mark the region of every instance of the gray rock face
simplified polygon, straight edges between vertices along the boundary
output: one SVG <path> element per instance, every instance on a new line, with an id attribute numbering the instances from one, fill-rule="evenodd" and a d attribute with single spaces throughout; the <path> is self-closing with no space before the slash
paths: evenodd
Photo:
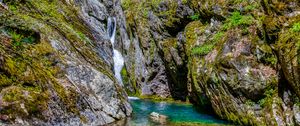
<path id="1" fill-rule="evenodd" d="M 95 126 L 108 124 L 125 118 L 131 114 L 132 109 L 127 100 L 127 95 L 118 83 L 113 75 L 112 67 L 112 50 L 106 29 L 106 21 L 108 17 L 117 17 L 118 25 L 117 29 L 122 33 L 117 35 L 118 39 L 116 41 L 119 45 L 129 38 L 122 32 L 126 32 L 125 25 L 126 24 L 122 9 L 119 0 L 105 0 L 101 1 L 95 0 L 69 0 L 65 1 L 49 1 L 37 3 L 24 2 L 31 5 L 40 13 L 31 12 L 29 8 L 23 9 L 18 14 L 0 10 L 0 13 L 4 13 L 5 15 L 0 14 L 2 20 L 0 22 L 6 26 L 14 25 L 14 28 L 25 27 L 29 30 L 36 31 L 39 36 L 38 41 L 49 43 L 54 53 L 50 54 L 56 57 L 54 63 L 50 65 L 57 67 L 59 70 L 55 76 L 48 72 L 49 78 L 45 78 L 44 87 L 47 91 L 48 97 L 46 106 L 39 115 L 15 115 L 11 122 L 7 122 L 6 115 L 1 115 L 3 110 L 0 110 L 0 124 L 7 125 L 45 125 L 68 126 L 90 125 Z M 27 105 L 27 100 L 24 107 L 24 103 L 19 103 L 22 108 L 26 114 L 29 109 Z M 30 16 L 25 19 L 21 17 L 24 13 L 34 15 Z M 53 11 L 53 15 L 44 14 L 47 9 Z M 1 93 L 0 102 L 5 101 L 2 97 L 5 93 L 1 88 Z M 19 9 L 21 3 L 16 2 L 16 8 Z M 46 21 L 34 16 L 47 18 Z M 12 24 L 6 20 L 15 20 Z M 37 69 L 46 70 L 42 67 Z M 25 90 L 24 96 L 28 95 Z M 0 33 L 0 37 L 5 36 Z M 14 89 L 11 87 L 8 89 Z M 42 6 L 45 8 L 40 8 Z"/>
<path id="2" fill-rule="evenodd" d="M 163 37 L 159 33 L 151 31 L 146 31 L 143 33 L 135 31 L 131 31 L 131 34 L 134 34 L 131 39 L 132 41 L 127 40 L 123 41 L 123 48 L 126 53 L 124 54 L 126 67 L 128 72 L 130 76 L 135 82 L 137 86 L 135 90 L 140 90 L 142 95 L 157 95 L 165 98 L 170 96 L 170 94 L 166 72 L 163 61 L 162 60 L 158 53 L 158 49 L 155 43 L 155 41 L 151 41 L 151 35 L 157 35 L 157 37 Z M 142 30 L 144 26 L 135 26 Z M 151 24 L 156 24 L 162 22 L 152 22 Z M 157 25 L 152 25 L 154 29 Z M 131 25 L 129 29 L 132 29 Z M 144 38 L 140 38 L 142 35 Z M 125 44 L 129 42 L 131 44 Z M 158 17 L 152 17 L 157 18 Z"/>
<path id="3" fill-rule="evenodd" d="M 186 77 L 187 71 L 185 63 L 186 56 L 182 55 L 183 50 L 182 44 L 178 44 L 179 48 L 173 47 L 169 52 L 165 52 L 161 44 L 168 42 L 162 42 L 166 39 L 172 38 L 176 38 L 177 33 L 185 26 L 187 22 L 183 21 L 178 21 L 179 24 L 174 23 L 175 25 L 171 27 L 167 25 L 169 20 L 170 15 L 158 15 L 158 12 L 164 12 L 173 11 L 171 7 L 176 1 L 169 2 L 163 1 L 157 5 L 156 9 L 152 10 L 145 7 L 145 11 L 147 11 L 147 16 L 144 18 L 140 16 L 143 11 L 132 12 L 131 10 L 125 10 L 126 15 L 132 15 L 134 20 L 133 23 L 130 18 L 127 21 L 129 25 L 127 27 L 128 32 L 131 38 L 131 43 L 123 45 L 123 50 L 124 48 L 126 62 L 125 62 L 128 74 L 135 85 L 134 89 L 138 94 L 139 92 L 143 95 L 156 95 L 164 98 L 168 97 L 172 97 L 176 99 L 184 100 L 187 93 L 184 87 L 187 87 L 181 82 L 186 82 Z M 179 0 L 179 5 L 175 9 L 175 15 L 171 15 L 179 18 L 177 19 L 187 19 L 188 16 L 194 14 L 194 12 L 189 6 L 182 4 Z M 177 74 L 177 70 L 182 71 L 181 75 Z M 169 69 L 173 65 L 174 69 Z M 132 6 L 141 6 L 137 4 Z M 180 66 L 176 68 L 175 64 Z M 167 58 L 171 60 L 166 61 Z M 165 48 L 171 48 L 170 46 Z"/>
<path id="4" fill-rule="evenodd" d="M 97 0 L 83 0 L 79 1 L 74 1 L 76 5 L 81 8 L 81 13 L 79 13 L 83 20 L 90 30 L 95 40 L 95 44 L 97 53 L 107 64 L 112 65 L 112 52 L 110 47 L 111 45 L 108 40 L 109 40 L 108 36 L 106 32 L 106 22 L 108 17 L 111 16 L 116 16 L 109 14 L 108 8 L 111 8 L 102 3 L 101 3 Z"/>
<path id="5" fill-rule="evenodd" d="M 299 110 L 300 107 L 296 105 L 293 106 L 293 107 L 295 119 L 296 120 L 296 124 L 300 124 L 300 108 Z"/>
<path id="6" fill-rule="evenodd" d="M 117 81 L 102 73 L 92 66 L 86 64 L 89 63 L 82 63 L 70 60 L 66 66 L 66 75 L 74 85 L 76 85 L 77 89 L 80 93 L 87 92 L 91 92 L 85 94 L 84 98 L 86 103 L 90 108 L 82 111 L 81 114 L 86 117 L 88 117 L 88 122 L 85 124 L 96 125 L 104 125 L 123 118 L 130 115 L 132 111 L 130 105 L 127 101 L 127 95 L 123 91 L 122 87 L 118 87 Z M 94 39 L 95 37 L 94 44 L 96 45 L 95 50 L 101 59 L 105 61 L 109 66 L 112 66 L 112 57 L 111 46 L 109 42 L 107 37 L 106 26 L 105 24 L 107 17 L 112 16 L 121 17 L 118 20 L 119 24 L 125 24 L 124 20 L 122 20 L 122 10 L 120 6 L 120 1 L 116 1 L 113 3 L 110 1 L 104 1 L 101 3 L 95 0 L 86 0 L 82 1 L 79 1 L 76 5 L 81 7 L 82 17 L 84 21 L 88 26 L 92 32 Z M 68 124 L 73 125 L 73 123 L 77 121 L 70 121 L 70 123 L 63 124 L 65 125 Z M 122 26 L 117 27 L 121 30 L 123 30 Z M 122 38 L 124 37 L 120 36 L 118 37 Z M 68 59 L 73 59 L 71 58 L 65 58 Z"/>
<path id="7" fill-rule="evenodd" d="M 104 125 L 123 118 L 130 115 L 132 110 L 130 105 L 127 101 L 127 95 L 123 91 L 122 87 L 118 87 L 117 81 L 102 73 L 96 68 L 92 66 L 87 63 L 77 62 L 74 57 L 69 57 L 66 55 L 65 59 L 70 59 L 66 65 L 66 75 L 68 78 L 77 89 L 79 93 L 83 93 L 87 96 L 83 96 L 86 103 L 89 107 L 89 109 L 85 109 L 80 113 L 84 116 L 87 117 L 88 121 L 86 124 L 95 125 Z M 101 59 L 105 61 L 107 65 L 112 66 L 112 54 L 110 42 L 108 40 L 106 29 L 106 20 L 109 16 L 113 16 L 120 17 L 118 20 L 119 24 L 125 24 L 124 20 L 122 20 L 122 10 L 120 6 L 120 1 L 116 1 L 113 3 L 110 1 L 104 1 L 101 3 L 95 0 L 85 0 L 76 2 L 74 3 L 81 8 L 81 13 L 82 18 L 92 32 L 94 38 L 95 50 Z M 62 125 L 65 125 L 71 124 L 77 121 L 70 121 L 70 123 L 66 123 Z M 118 27 L 121 31 L 124 28 L 120 26 Z M 122 38 L 125 36 L 117 36 Z M 89 93 L 85 93 L 83 92 L 91 92 Z"/>

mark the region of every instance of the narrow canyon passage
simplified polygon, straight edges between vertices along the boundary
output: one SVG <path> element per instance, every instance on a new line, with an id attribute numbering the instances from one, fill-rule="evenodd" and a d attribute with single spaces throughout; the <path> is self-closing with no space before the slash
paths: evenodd
<path id="1" fill-rule="evenodd" d="M 144 126 L 168 125 L 173 126 L 233 125 L 256 126 L 300 126 L 300 0 L 294 0 L 0 0 L 0 125 L 9 126 L 21 125 L 28 126 L 100 126 L 104 125 L 131 126 L 139 125 Z"/>

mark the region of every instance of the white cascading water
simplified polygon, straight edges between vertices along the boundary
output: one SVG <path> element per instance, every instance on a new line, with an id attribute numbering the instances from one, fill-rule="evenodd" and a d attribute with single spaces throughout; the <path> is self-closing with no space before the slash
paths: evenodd
<path id="1" fill-rule="evenodd" d="M 116 32 L 116 18 L 114 17 L 110 17 L 108 18 L 107 31 L 110 38 L 111 43 L 113 48 L 113 56 L 114 66 L 114 70 L 115 76 L 121 85 L 123 85 L 121 74 L 121 71 L 124 65 L 124 58 L 123 58 L 121 53 L 117 50 L 114 47 L 115 38 Z"/>
<path id="2" fill-rule="evenodd" d="M 131 100 L 139 100 L 141 98 L 128 96 L 128 99 Z"/>

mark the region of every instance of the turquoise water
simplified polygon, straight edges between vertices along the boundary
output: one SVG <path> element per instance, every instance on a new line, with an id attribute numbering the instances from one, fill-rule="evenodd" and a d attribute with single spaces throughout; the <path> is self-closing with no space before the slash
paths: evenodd
<path id="1" fill-rule="evenodd" d="M 177 123 L 185 122 L 201 124 L 205 125 L 212 124 L 219 125 L 223 125 L 228 124 L 228 123 L 213 116 L 197 111 L 192 105 L 188 104 L 169 103 L 165 102 L 154 102 L 150 100 L 131 99 L 130 102 L 133 108 L 133 114 L 130 121 L 130 124 L 134 125 L 145 126 L 153 125 L 157 125 L 157 124 L 149 120 L 149 115 L 151 112 L 155 112 L 168 116 L 170 122 Z"/>

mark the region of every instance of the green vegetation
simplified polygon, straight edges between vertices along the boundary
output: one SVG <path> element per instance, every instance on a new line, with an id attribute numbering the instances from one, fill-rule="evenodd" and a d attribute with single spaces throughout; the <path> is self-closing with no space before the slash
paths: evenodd
<path id="1" fill-rule="evenodd" d="M 186 26 L 184 33 L 185 31 L 186 41 L 186 48 L 187 54 L 190 54 L 192 49 L 195 45 L 195 43 L 202 32 L 204 32 L 204 30 L 206 27 L 199 21 L 194 21 L 190 23 Z"/>
<path id="2" fill-rule="evenodd" d="M 172 122 L 168 125 L 173 126 L 232 126 L 228 124 L 229 125 L 223 124 L 222 125 L 220 124 L 206 123 L 201 123 L 193 122 Z"/>
<path id="3" fill-rule="evenodd" d="M 172 98 L 171 97 L 163 98 L 157 95 L 139 95 L 141 96 L 136 96 L 142 99 L 149 99 L 155 102 L 161 102 L 162 101 L 172 103 L 185 103 L 190 104 L 187 102 L 183 102 L 179 100 L 175 100 Z"/>
<path id="4" fill-rule="evenodd" d="M 136 92 L 131 92 L 130 89 L 127 89 L 131 87 L 130 79 L 126 69 L 126 67 L 123 67 L 121 71 L 122 81 L 123 79 L 123 84 L 125 87 L 125 89 L 128 95 L 134 95 L 131 93 L 135 93 Z"/>
<path id="5" fill-rule="evenodd" d="M 168 10 L 159 12 L 158 15 L 158 16 L 165 17 L 166 17 L 166 21 L 164 21 L 164 25 L 166 25 L 168 27 L 174 27 L 174 23 L 178 22 L 181 20 L 177 17 L 176 16 L 177 9 L 178 5 L 177 2 L 173 2 L 173 0 L 166 0 L 164 1 L 168 2 Z"/>
<path id="6" fill-rule="evenodd" d="M 200 19 L 200 15 L 199 14 L 195 14 L 189 17 L 189 18 L 194 21 L 199 20 Z"/>
<path id="7" fill-rule="evenodd" d="M 245 103 L 246 105 L 253 106 L 255 105 L 255 102 L 251 101 L 253 100 L 248 99 Z"/>
<path id="8" fill-rule="evenodd" d="M 267 64 L 270 64 L 274 66 L 277 64 L 277 58 L 274 56 L 268 56 L 270 57 L 266 57 L 265 60 Z"/>
<path id="9" fill-rule="evenodd" d="M 258 102 L 255 100 L 253 101 L 248 98 L 242 98 L 248 108 L 259 103 L 262 108 L 261 112 L 269 112 L 268 107 L 276 100 L 278 79 L 275 75 L 279 73 L 278 69 L 288 67 L 284 74 L 292 73 L 290 69 L 298 66 L 296 58 L 300 64 L 299 51 L 300 46 L 299 35 L 300 29 L 299 16 L 291 17 L 286 17 L 285 12 L 295 11 L 287 5 L 285 1 L 270 1 L 266 0 L 258 1 L 232 0 L 209 1 L 205 0 L 201 1 L 197 0 L 182 0 L 182 4 L 187 4 L 196 14 L 188 16 L 188 21 L 184 18 L 179 20 L 188 24 L 185 28 L 184 34 L 186 39 L 184 47 L 188 58 L 189 82 L 192 86 L 193 93 L 198 93 L 202 89 L 201 93 L 205 93 L 214 99 L 213 103 L 215 111 L 219 111 L 218 115 L 222 116 L 229 119 L 245 125 L 253 125 L 268 124 L 268 121 L 256 122 L 258 120 L 252 113 L 252 111 L 243 111 L 241 114 L 238 107 L 237 109 L 234 103 L 232 106 L 223 106 L 224 101 L 223 96 L 234 94 L 231 91 L 227 92 L 226 88 L 227 82 L 222 83 L 222 85 L 213 85 L 216 86 L 223 86 L 222 88 L 212 87 L 217 90 L 206 91 L 213 82 L 218 83 L 214 76 L 209 72 L 214 71 L 221 72 L 225 75 L 239 72 L 236 64 L 243 65 L 251 66 L 249 77 L 242 78 L 250 82 L 254 78 L 266 77 L 260 81 L 276 86 L 269 89 L 265 93 L 265 97 Z M 173 47 L 172 42 L 165 42 L 161 50 L 164 55 L 169 52 L 168 47 Z M 223 21 L 221 26 L 218 25 L 210 26 L 208 21 L 212 18 L 219 21 Z M 174 17 L 173 10 L 168 13 L 163 13 L 160 18 L 165 23 L 166 16 Z M 243 82 L 236 79 L 238 75 L 233 75 L 231 79 L 238 84 Z M 292 84 L 295 79 L 291 76 L 286 76 L 287 81 Z M 254 75 L 261 72 L 261 68 L 268 72 L 261 75 Z M 160 27 L 163 32 L 169 30 L 168 28 Z M 203 57 L 214 50 L 213 55 Z M 166 5 L 163 9 L 168 10 L 170 6 Z M 175 21 L 167 25 L 175 27 L 173 23 L 177 21 Z M 175 39 L 176 32 L 170 36 Z M 166 68 L 171 68 L 175 65 L 171 67 L 166 64 Z M 196 94 L 198 102 L 198 97 L 202 94 Z M 262 116 L 261 120 L 265 120 L 265 116 Z M 200 19 L 208 18 L 208 20 L 198 20 Z M 213 8 L 216 5 L 221 8 Z M 203 71 L 209 71 L 206 73 L 200 73 Z M 144 28 L 137 28 L 137 31 Z M 171 41 L 169 39 L 161 41 Z M 281 9 L 287 9 L 282 12 Z M 227 99 L 236 99 L 231 97 Z M 259 47 L 259 51 L 255 50 Z"/>
<path id="10" fill-rule="evenodd" d="M 53 59 L 48 54 L 53 54 L 53 50 L 49 44 L 42 41 L 38 41 L 38 39 L 34 32 L 27 31 L 23 31 L 19 29 L 9 28 L 4 28 L 0 34 L 1 41 L 0 50 L 1 64 L 0 68 L 1 78 L 0 86 L 1 94 L 0 94 L 3 98 L 3 102 L 7 104 L 1 106 L 5 109 L 0 110 L 0 114 L 9 115 L 9 119 L 13 120 L 17 117 L 25 118 L 29 116 L 33 116 L 42 119 L 41 114 L 45 109 L 46 111 L 49 98 L 49 92 L 45 88 L 52 81 L 51 79 L 57 74 L 58 68 L 50 64 L 53 64 Z M 25 105 L 22 108 L 21 103 Z"/>
<path id="11" fill-rule="evenodd" d="M 184 4 L 187 4 L 188 2 L 188 0 L 182 0 L 183 5 Z"/>
<path id="12" fill-rule="evenodd" d="M 121 73 L 122 79 L 124 84 L 128 84 L 129 82 L 129 80 L 126 68 L 124 66 L 121 71 Z"/>
<path id="13" fill-rule="evenodd" d="M 108 65 L 103 62 L 95 52 L 91 50 L 92 46 L 91 42 L 87 33 L 88 29 L 78 17 L 76 8 L 67 5 L 62 1 L 57 0 L 45 1 L 31 0 L 33 1 L 18 1 L 4 1 L 8 6 L 9 10 L 2 12 L 5 14 L 0 14 L 0 24 L 5 24 L 6 27 L 0 27 L 0 74 L 1 83 L 0 84 L 1 95 L 3 98 L 3 109 L 0 110 L 0 115 L 9 115 L 9 120 L 13 120 L 17 117 L 26 118 L 35 118 L 44 119 L 45 115 L 41 114 L 48 109 L 49 100 L 55 96 L 57 101 L 64 111 L 69 112 L 69 114 L 80 115 L 78 107 L 77 109 L 78 92 L 71 87 L 67 88 L 57 81 L 57 78 L 62 78 L 63 73 L 57 65 L 57 63 L 61 63 L 61 57 L 52 47 L 49 40 L 62 40 L 61 38 L 70 43 L 69 50 L 76 52 L 76 50 L 80 50 L 80 55 L 86 58 L 90 64 L 95 66 L 99 70 L 113 79 L 113 75 L 109 71 Z"/>
<path id="14" fill-rule="evenodd" d="M 268 90 L 264 93 L 265 97 L 266 98 L 262 99 L 258 102 L 260 105 L 260 106 L 264 107 L 272 105 L 273 99 L 273 95 L 276 94 L 277 91 L 273 89 L 270 89 Z"/>
<path id="15" fill-rule="evenodd" d="M 200 46 L 197 46 L 192 49 L 192 54 L 194 55 L 198 55 L 202 56 L 207 54 L 212 51 L 215 47 L 216 44 L 221 41 L 221 40 L 224 36 L 224 32 L 219 32 L 217 33 L 213 36 L 211 41 L 209 41 L 206 43 Z"/>
<path id="16" fill-rule="evenodd" d="M 166 17 L 166 19 L 164 22 L 165 25 L 169 27 L 173 27 L 173 24 L 179 21 L 179 18 L 176 17 L 177 3 L 172 1 L 173 0 L 151 0 L 147 1 L 129 0 L 122 0 L 122 6 L 125 11 L 126 17 L 129 25 L 134 25 L 134 22 L 139 21 L 145 26 L 147 25 L 148 21 L 149 12 L 152 12 L 158 16 L 162 17 Z M 168 7 L 166 11 L 157 11 L 157 9 L 160 3 L 163 2 L 163 1 L 168 3 Z"/>
<path id="17" fill-rule="evenodd" d="M 126 67 L 123 67 L 121 73 L 122 78 L 124 86 L 126 91 L 129 96 L 134 96 L 139 97 L 141 93 L 140 89 L 137 86 L 135 80 L 134 82 L 135 78 L 131 76 L 130 75 L 126 69 Z M 134 70 L 130 70 L 133 71 L 133 75 L 134 74 Z"/>
<path id="18" fill-rule="evenodd" d="M 148 14 L 151 9 L 156 8 L 157 8 L 162 0 L 152 0 L 141 2 L 137 0 L 122 0 L 121 3 L 122 7 L 124 10 L 128 10 L 135 9 L 135 11 L 129 11 L 136 14 L 140 14 L 138 15 L 134 15 L 137 16 L 148 17 Z"/>
<path id="19" fill-rule="evenodd" d="M 149 0 L 141 2 L 142 1 L 136 0 L 121 0 L 121 4 L 123 9 L 126 10 L 131 9 L 133 6 L 134 8 L 134 6 L 138 8 L 139 10 L 143 8 L 141 7 L 148 7 L 157 8 L 162 1 L 163 0 Z M 147 10 L 151 8 L 149 8 L 145 8 L 144 12 L 145 11 L 149 11 Z M 135 6 L 136 5 L 138 4 L 138 6 Z"/>
<path id="20" fill-rule="evenodd" d="M 235 4 L 239 4 L 245 1 L 243 0 L 233 0 L 232 2 Z"/>
<path id="21" fill-rule="evenodd" d="M 249 16 L 241 15 L 240 12 L 233 12 L 231 16 L 227 18 L 222 28 L 223 30 L 227 30 L 231 29 L 235 27 L 241 26 L 245 27 L 250 25 L 254 23 L 254 18 L 251 16 Z"/>
<path id="22" fill-rule="evenodd" d="M 217 33 L 213 36 L 212 41 L 214 43 L 218 43 L 216 42 L 222 41 L 220 40 L 224 37 L 225 33 L 223 32 L 219 32 Z"/>
<path id="23" fill-rule="evenodd" d="M 260 6 L 257 4 L 250 4 L 244 7 L 245 11 L 252 11 L 258 8 Z"/>
<path id="24" fill-rule="evenodd" d="M 294 32 L 300 32 L 300 22 L 296 23 L 295 23 L 292 28 L 291 30 Z"/>
<path id="25" fill-rule="evenodd" d="M 22 46 L 22 43 L 33 44 L 35 41 L 36 43 L 36 40 L 33 35 L 35 34 L 33 32 L 25 34 L 27 35 L 25 36 L 22 34 L 18 34 L 16 30 L 14 30 L 11 28 L 7 28 L 6 30 L 8 35 L 10 35 L 12 39 L 12 43 L 14 47 L 18 47 Z M 19 31 L 21 32 L 26 33 L 26 31 Z"/>
<path id="26" fill-rule="evenodd" d="M 212 51 L 214 47 L 214 44 L 204 44 L 204 45 L 196 47 L 195 46 L 192 50 L 192 54 L 195 55 L 205 55 Z"/>

